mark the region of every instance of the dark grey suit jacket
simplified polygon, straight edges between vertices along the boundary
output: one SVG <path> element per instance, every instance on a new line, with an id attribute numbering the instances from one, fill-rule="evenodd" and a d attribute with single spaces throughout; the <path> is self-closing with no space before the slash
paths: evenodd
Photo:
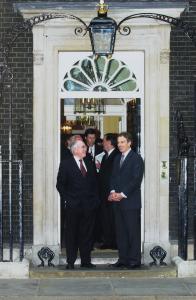
<path id="1" fill-rule="evenodd" d="M 87 174 L 84 178 L 73 156 L 71 156 L 64 160 L 60 164 L 59 170 L 57 178 L 57 183 L 56 187 L 60 194 L 62 202 L 66 204 L 64 205 L 69 208 L 79 208 L 83 207 L 83 208 L 92 210 L 96 208 L 99 204 L 99 199 L 98 194 L 96 173 L 95 172 L 93 162 L 88 159 L 84 159 L 87 170 Z"/>
<path id="2" fill-rule="evenodd" d="M 110 188 L 116 192 L 122 192 L 128 197 L 124 198 L 119 202 L 113 202 L 115 206 L 119 206 L 123 209 L 141 209 L 141 184 L 143 176 L 144 167 L 143 160 L 140 155 L 131 150 L 125 159 L 120 169 L 120 164 L 121 154 L 117 155 L 114 162 L 112 174 L 111 179 L 111 183 Z"/>
<path id="3" fill-rule="evenodd" d="M 112 204 L 107 201 L 107 199 L 110 193 L 110 181 L 113 167 L 113 163 L 115 158 L 119 153 L 120 152 L 116 149 L 114 149 L 107 159 L 106 157 L 106 153 L 103 157 L 98 175 L 99 183 L 99 192 L 101 200 L 105 202 L 109 205 L 110 204 Z"/>

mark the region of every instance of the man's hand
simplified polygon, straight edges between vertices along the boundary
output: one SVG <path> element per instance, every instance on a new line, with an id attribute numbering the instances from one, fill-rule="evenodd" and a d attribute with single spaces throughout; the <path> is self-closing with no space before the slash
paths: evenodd
<path id="1" fill-rule="evenodd" d="M 95 162 L 96 166 L 96 169 L 99 170 L 101 165 L 99 161 L 97 161 Z"/>
<path id="2" fill-rule="evenodd" d="M 115 192 L 111 192 L 113 193 L 110 193 L 108 197 L 108 201 L 112 202 L 113 200 L 113 194 L 115 194 Z"/>
<path id="3" fill-rule="evenodd" d="M 112 201 L 116 202 L 121 201 L 123 197 L 121 193 L 112 192 L 112 194 L 111 192 L 108 198 L 108 201 L 112 202 Z"/>
<path id="4" fill-rule="evenodd" d="M 117 202 L 122 200 L 123 198 L 122 194 L 120 193 L 112 193 L 114 194 L 113 197 L 113 201 L 116 201 Z"/>

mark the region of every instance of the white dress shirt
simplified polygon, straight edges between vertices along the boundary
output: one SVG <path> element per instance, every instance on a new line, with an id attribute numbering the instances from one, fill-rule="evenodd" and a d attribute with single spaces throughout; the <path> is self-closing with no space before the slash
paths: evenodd
<path id="1" fill-rule="evenodd" d="M 92 154 L 93 159 L 95 156 L 95 145 L 91 146 L 89 146 L 88 153 Z"/>
<path id="2" fill-rule="evenodd" d="M 82 160 L 83 165 L 86 171 L 87 171 L 87 168 L 83 159 L 78 158 L 77 156 L 73 156 L 80 170 L 80 160 Z"/>
<path id="3" fill-rule="evenodd" d="M 122 161 L 124 161 L 131 150 L 131 148 L 124 153 L 121 154 L 124 156 L 124 160 Z"/>

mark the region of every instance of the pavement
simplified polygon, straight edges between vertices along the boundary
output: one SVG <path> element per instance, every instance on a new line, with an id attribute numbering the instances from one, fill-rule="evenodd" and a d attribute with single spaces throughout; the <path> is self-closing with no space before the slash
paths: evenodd
<path id="1" fill-rule="evenodd" d="M 196 299 L 196 278 L 142 278 L 106 277 L 85 277 L 81 278 L 75 277 L 67 278 L 27 279 L 0 279 L 0 300 L 6 299 L 13 300 L 21 299 L 30 300 L 90 300 L 88 299 L 97 300 L 137 300 L 179 300 L 184 299 L 189 300 Z"/>

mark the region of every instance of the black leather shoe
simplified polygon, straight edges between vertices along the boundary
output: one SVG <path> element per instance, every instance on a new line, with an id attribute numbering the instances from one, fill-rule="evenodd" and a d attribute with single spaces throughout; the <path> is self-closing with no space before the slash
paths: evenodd
<path id="1" fill-rule="evenodd" d="M 110 265 L 111 267 L 116 268 L 124 268 L 127 266 L 119 261 L 118 261 L 115 263 Z"/>
<path id="2" fill-rule="evenodd" d="M 104 249 L 102 250 L 107 249 L 115 250 L 118 248 L 116 246 L 108 244 L 102 244 L 99 249 Z"/>
<path id="3" fill-rule="evenodd" d="M 83 263 L 83 265 L 82 263 L 80 267 L 83 268 L 96 268 L 96 265 L 91 263 Z"/>
<path id="4" fill-rule="evenodd" d="M 66 269 L 70 270 L 74 269 L 74 265 L 72 264 L 67 263 L 69 264 L 66 265 Z"/>
<path id="5" fill-rule="evenodd" d="M 129 264 L 125 266 L 127 267 L 125 268 L 130 269 L 139 269 L 141 266 L 141 264 Z"/>

